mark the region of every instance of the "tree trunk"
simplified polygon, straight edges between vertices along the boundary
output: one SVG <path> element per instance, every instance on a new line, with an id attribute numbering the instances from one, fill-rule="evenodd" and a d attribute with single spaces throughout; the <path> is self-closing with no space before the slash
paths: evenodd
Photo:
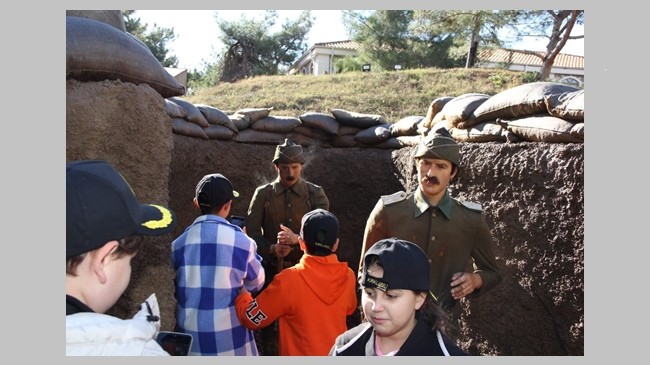
<path id="1" fill-rule="evenodd" d="M 477 52 L 479 40 L 479 33 L 475 30 L 473 30 L 470 42 L 470 45 L 466 62 L 466 64 L 465 68 L 472 68 L 474 67 L 476 62 Z"/>
<path id="2" fill-rule="evenodd" d="M 550 76 L 551 70 L 555 59 L 569 39 L 571 34 L 572 29 L 575 24 L 580 13 L 577 9 L 572 11 L 560 11 L 556 14 L 554 14 L 554 23 L 553 28 L 547 48 L 546 53 L 542 61 L 542 66 L 540 72 L 540 80 L 548 80 Z M 562 22 L 568 17 L 567 23 L 563 26 Z"/>

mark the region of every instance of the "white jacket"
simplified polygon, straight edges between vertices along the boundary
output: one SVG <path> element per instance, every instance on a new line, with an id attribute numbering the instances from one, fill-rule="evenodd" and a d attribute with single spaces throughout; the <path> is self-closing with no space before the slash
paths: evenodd
<path id="1" fill-rule="evenodd" d="M 78 313 L 66 316 L 66 356 L 78 355 L 82 356 L 105 355 L 128 356 L 169 356 L 156 341 L 156 337 L 160 329 L 160 312 L 156 296 L 152 294 L 140 307 L 140 309 L 132 319 L 124 320 L 104 314 L 86 312 Z"/>

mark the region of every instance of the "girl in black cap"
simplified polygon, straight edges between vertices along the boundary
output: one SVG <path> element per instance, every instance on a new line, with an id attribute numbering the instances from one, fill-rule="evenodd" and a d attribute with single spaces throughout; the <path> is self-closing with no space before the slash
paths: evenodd
<path id="1" fill-rule="evenodd" d="M 425 253 L 416 245 L 410 242 L 393 238 L 378 241 L 365 253 L 362 275 L 359 282 L 362 289 L 361 299 L 365 322 L 339 335 L 330 351 L 331 356 L 447 356 L 467 354 L 444 335 L 445 315 L 429 292 L 429 277 L 430 266 Z"/>

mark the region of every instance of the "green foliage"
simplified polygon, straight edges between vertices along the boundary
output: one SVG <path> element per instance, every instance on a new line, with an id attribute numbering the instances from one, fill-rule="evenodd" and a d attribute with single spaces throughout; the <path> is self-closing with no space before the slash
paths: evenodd
<path id="1" fill-rule="evenodd" d="M 141 23 L 140 18 L 135 17 L 135 10 L 123 10 L 122 12 L 127 32 L 133 35 L 139 39 L 150 49 L 153 54 L 161 63 L 165 67 L 177 67 L 178 63 L 178 59 L 176 55 L 170 54 L 167 44 L 176 38 L 173 28 L 160 28 L 155 23 L 150 31 L 147 30 L 149 24 Z"/>
<path id="2" fill-rule="evenodd" d="M 449 57 L 449 49 L 455 45 L 454 38 L 446 35 L 416 30 L 412 27 L 414 20 L 414 10 L 378 10 L 373 12 L 359 11 L 348 11 L 344 13 L 344 21 L 350 28 L 352 39 L 361 44 L 360 54 L 377 70 L 392 70 L 397 63 L 406 69 L 429 67 L 454 67 L 458 65 L 454 59 Z"/>
<path id="3" fill-rule="evenodd" d="M 212 105 L 230 114 L 241 108 L 256 107 L 273 107 L 273 115 L 298 117 L 308 111 L 327 113 L 330 108 L 343 109 L 363 113 L 379 114 L 385 116 L 390 123 L 410 115 L 426 115 L 430 103 L 435 99 L 442 96 L 456 96 L 468 93 L 483 93 L 492 95 L 509 88 L 523 84 L 524 73 L 511 71 L 460 68 L 448 69 L 427 68 L 398 71 L 377 71 L 373 68 L 372 72 L 351 71 L 339 74 L 315 76 L 305 75 L 282 75 L 253 77 L 233 83 L 218 83 L 211 87 L 196 89 L 192 95 L 188 95 L 186 99 L 191 102 Z"/>
<path id="4" fill-rule="evenodd" d="M 217 21 L 222 33 L 221 40 L 225 46 L 221 64 L 219 80 L 229 82 L 260 75 L 272 75 L 287 71 L 291 64 L 308 48 L 304 39 L 311 28 L 314 19 L 309 11 L 303 11 L 297 20 L 287 20 L 279 32 L 271 34 L 269 30 L 274 26 L 277 19 L 277 12 L 273 10 L 268 10 L 263 20 L 248 19 L 243 15 L 239 21 L 231 21 L 219 20 L 217 14 Z"/>

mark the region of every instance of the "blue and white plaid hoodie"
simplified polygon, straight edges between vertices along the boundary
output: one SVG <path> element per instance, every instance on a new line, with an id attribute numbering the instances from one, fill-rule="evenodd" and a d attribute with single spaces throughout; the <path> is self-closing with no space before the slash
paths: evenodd
<path id="1" fill-rule="evenodd" d="M 177 311 L 176 315 L 178 330 L 193 335 L 193 342 L 190 355 L 258 355 L 252 331 L 241 326 L 236 314 L 234 301 L 243 285 L 250 292 L 257 292 L 263 287 L 265 276 L 261 257 L 257 254 L 255 241 L 242 232 L 241 228 L 216 215 L 201 215 L 176 239 L 172 243 L 172 262 L 175 273 L 175 295 L 177 302 Z"/>

